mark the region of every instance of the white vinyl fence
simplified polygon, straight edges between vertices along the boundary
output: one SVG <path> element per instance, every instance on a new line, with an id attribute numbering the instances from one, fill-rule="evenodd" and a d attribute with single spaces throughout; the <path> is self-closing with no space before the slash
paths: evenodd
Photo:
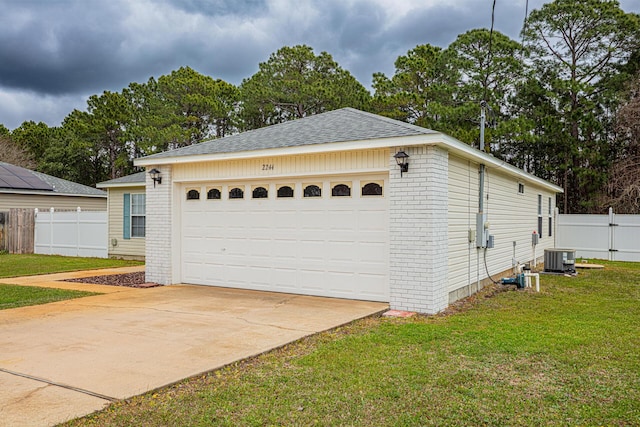
<path id="1" fill-rule="evenodd" d="M 108 258 L 108 227 L 106 211 L 83 211 L 79 208 L 75 211 L 56 211 L 52 208 L 48 211 L 36 211 L 35 226 L 35 236 L 34 253 L 39 254 L 52 254 L 70 256 L 79 256 L 103 258 Z"/>
<path id="2" fill-rule="evenodd" d="M 640 261 L 640 215 L 615 214 L 611 208 L 608 215 L 570 214 L 557 215 L 557 221 L 556 248 L 576 249 L 576 257 L 623 261 Z"/>

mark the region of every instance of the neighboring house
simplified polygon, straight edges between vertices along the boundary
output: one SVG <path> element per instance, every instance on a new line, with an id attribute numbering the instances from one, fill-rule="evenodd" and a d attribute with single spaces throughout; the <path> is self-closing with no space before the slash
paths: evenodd
<path id="1" fill-rule="evenodd" d="M 540 235 L 536 258 L 541 257 L 545 248 L 554 247 L 554 200 L 560 188 L 441 133 L 350 108 L 345 108 L 137 159 L 135 164 L 160 173 L 161 182 L 153 182 L 151 174 L 147 174 L 146 280 L 163 284 L 186 283 L 389 302 L 392 309 L 434 313 L 445 309 L 450 303 L 478 290 L 487 280 L 487 269 L 494 277 L 511 273 L 514 262 L 532 261 L 532 231 Z M 483 214 L 479 215 L 479 165 L 484 165 Z M 405 152 L 406 170 L 398 166 Z"/>
<path id="2" fill-rule="evenodd" d="M 104 191 L 34 171 L 6 163 L 0 161 L 0 212 L 7 211 L 12 208 L 18 208 L 48 210 L 52 207 L 56 210 L 74 210 L 79 207 L 83 210 L 105 210 L 107 206 L 107 193 Z"/>
<path id="3" fill-rule="evenodd" d="M 109 257 L 131 259 L 145 259 L 145 198 L 145 172 L 138 173 L 96 184 L 98 188 L 106 189 L 108 193 Z"/>

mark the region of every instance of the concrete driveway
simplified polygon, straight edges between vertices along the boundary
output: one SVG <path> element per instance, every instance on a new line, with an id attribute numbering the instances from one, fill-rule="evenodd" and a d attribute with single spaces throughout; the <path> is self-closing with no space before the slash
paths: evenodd
<path id="1" fill-rule="evenodd" d="M 56 275 L 4 280 L 0 282 L 103 291 L 107 294 L 49 304 L 0 311 L 0 426 L 37 426 L 52 425 L 99 410 L 112 401 L 130 397 L 277 347 L 314 333 L 332 328 L 386 309 L 388 304 L 190 285 L 178 285 L 144 289 L 112 287 L 56 282 L 70 274 Z M 81 277 L 105 274 L 105 270 L 72 274 Z M 129 270 L 111 269 L 112 274 Z"/>

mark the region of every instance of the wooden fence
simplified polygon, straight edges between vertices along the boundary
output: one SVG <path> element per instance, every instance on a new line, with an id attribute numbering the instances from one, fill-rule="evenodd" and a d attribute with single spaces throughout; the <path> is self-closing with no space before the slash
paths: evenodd
<path id="1" fill-rule="evenodd" d="M 0 224 L 0 249 L 15 254 L 26 254 L 34 252 L 35 213 L 33 209 L 10 209 L 9 212 L 3 212 L 0 219 L 3 219 L 4 224 Z"/>
<path id="2" fill-rule="evenodd" d="M 0 252 L 6 251 L 5 236 L 5 229 L 6 225 L 5 224 L 7 220 L 8 212 L 0 212 Z"/>

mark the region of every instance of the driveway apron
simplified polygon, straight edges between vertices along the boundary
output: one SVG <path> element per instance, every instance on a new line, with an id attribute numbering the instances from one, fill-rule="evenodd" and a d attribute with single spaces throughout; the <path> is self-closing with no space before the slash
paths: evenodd
<path id="1" fill-rule="evenodd" d="M 0 311 L 0 426 L 41 426 L 52 425 L 99 410 L 112 401 L 127 398 L 272 349 L 306 336 L 385 310 L 389 305 L 381 303 L 190 285 L 174 285 L 145 289 L 126 288 L 118 292 L 42 305 Z"/>

